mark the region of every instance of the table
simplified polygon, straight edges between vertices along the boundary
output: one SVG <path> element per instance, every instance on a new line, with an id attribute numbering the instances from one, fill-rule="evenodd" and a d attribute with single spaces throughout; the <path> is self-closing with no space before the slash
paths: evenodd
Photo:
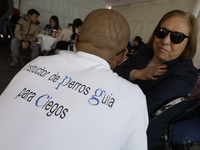
<path id="1" fill-rule="evenodd" d="M 37 35 L 38 40 L 39 44 L 40 42 L 41 48 L 42 53 L 45 49 L 45 51 L 50 51 L 51 50 L 54 43 L 56 39 L 51 36 L 42 34 L 38 34 L 40 35 Z"/>

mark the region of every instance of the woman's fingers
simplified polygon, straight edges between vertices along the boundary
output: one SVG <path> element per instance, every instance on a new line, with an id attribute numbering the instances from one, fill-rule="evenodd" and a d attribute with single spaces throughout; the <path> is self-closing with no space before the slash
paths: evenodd
<path id="1" fill-rule="evenodd" d="M 144 80 L 157 80 L 159 76 L 162 76 L 166 71 L 167 73 L 167 65 L 162 65 L 158 66 L 153 66 L 155 67 L 150 66 L 140 70 L 135 70 L 133 74 L 133 78 L 135 79 Z"/>
<path id="2" fill-rule="evenodd" d="M 152 80 L 157 80 L 159 76 L 162 76 L 166 71 L 167 73 L 166 65 L 161 65 L 163 66 L 152 67 L 145 71 L 148 71 L 146 72 L 148 77 L 146 78 Z"/>

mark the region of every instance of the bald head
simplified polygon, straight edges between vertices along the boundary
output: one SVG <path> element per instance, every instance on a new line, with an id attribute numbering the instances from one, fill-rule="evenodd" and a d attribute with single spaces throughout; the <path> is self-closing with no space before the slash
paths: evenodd
<path id="1" fill-rule="evenodd" d="M 94 53 L 96 54 L 99 52 L 107 51 L 111 51 L 114 53 L 116 53 L 123 49 L 127 46 L 130 34 L 130 29 L 128 24 L 124 17 L 116 11 L 107 9 L 99 9 L 91 12 L 85 19 L 83 23 L 79 40 L 80 45 L 81 44 L 85 44 L 93 46 L 95 51 L 99 51 Z"/>

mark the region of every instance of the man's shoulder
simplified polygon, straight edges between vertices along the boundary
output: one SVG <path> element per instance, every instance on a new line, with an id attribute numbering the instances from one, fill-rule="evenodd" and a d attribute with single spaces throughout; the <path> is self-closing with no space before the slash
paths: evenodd
<path id="1" fill-rule="evenodd" d="M 143 93 L 139 86 L 138 85 L 131 82 L 119 76 L 118 77 L 119 79 L 117 80 L 121 80 L 119 81 L 123 84 L 122 88 L 126 88 L 128 92 L 133 93 L 133 91 L 137 92 L 135 91 Z"/>
<path id="2" fill-rule="evenodd" d="M 24 18 L 20 18 L 18 22 L 22 22 L 26 20 Z"/>
<path id="3" fill-rule="evenodd" d="M 23 24 L 27 24 L 25 23 L 29 22 L 27 19 L 28 16 L 24 16 L 20 18 L 18 22 L 18 23 Z"/>
<path id="4" fill-rule="evenodd" d="M 72 32 L 72 29 L 68 28 L 66 28 L 62 29 L 63 34 L 64 33 L 67 33 Z"/>

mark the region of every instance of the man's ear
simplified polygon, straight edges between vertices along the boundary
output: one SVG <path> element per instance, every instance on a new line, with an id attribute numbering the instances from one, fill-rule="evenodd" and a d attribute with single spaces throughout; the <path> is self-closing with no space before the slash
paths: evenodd
<path id="1" fill-rule="evenodd" d="M 75 38 L 75 47 L 77 50 L 77 46 L 79 41 L 79 34 L 77 34 Z"/>
<path id="2" fill-rule="evenodd" d="M 128 52 L 128 50 L 126 50 L 123 52 L 122 53 L 120 56 L 119 60 L 117 61 L 117 65 L 120 66 L 126 59 L 126 55 Z"/>

